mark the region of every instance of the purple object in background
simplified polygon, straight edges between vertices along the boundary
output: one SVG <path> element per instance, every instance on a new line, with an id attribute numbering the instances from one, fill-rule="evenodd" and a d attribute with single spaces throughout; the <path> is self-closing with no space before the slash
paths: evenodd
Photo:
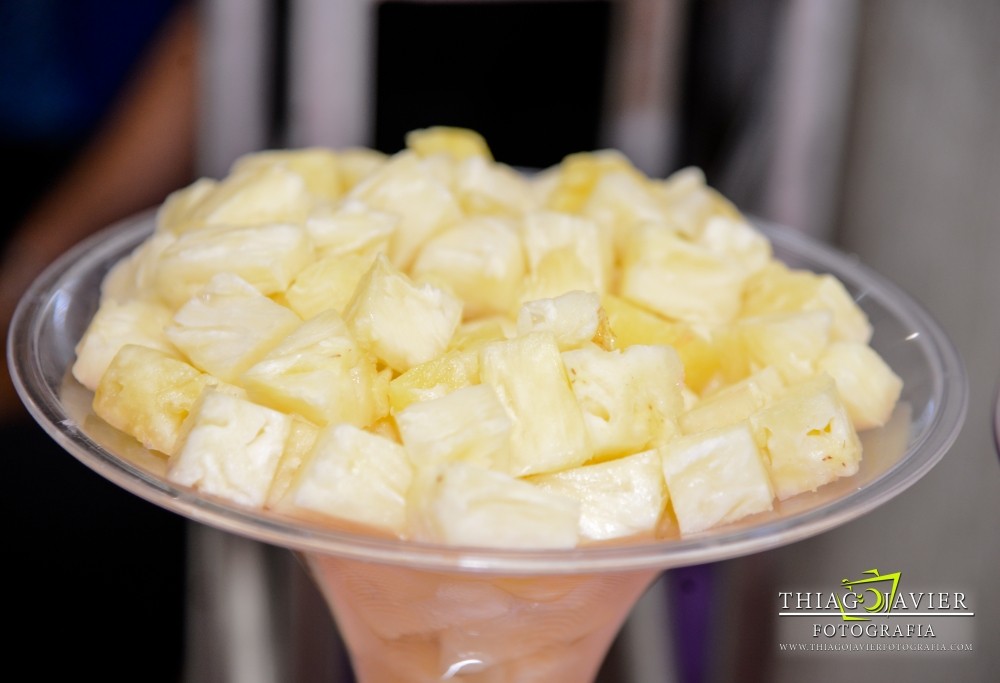
<path id="1" fill-rule="evenodd" d="M 678 679 L 683 683 L 700 683 L 707 679 L 707 654 L 710 637 L 712 604 L 713 564 L 704 564 L 670 570 L 666 574 L 671 611 Z"/>

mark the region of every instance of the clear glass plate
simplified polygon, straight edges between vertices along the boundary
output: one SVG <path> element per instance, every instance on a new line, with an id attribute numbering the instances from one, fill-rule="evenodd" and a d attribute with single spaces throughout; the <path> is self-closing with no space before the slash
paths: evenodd
<path id="1" fill-rule="evenodd" d="M 8 357 L 15 384 L 32 415 L 60 445 L 97 473 L 147 500 L 195 520 L 268 543 L 306 552 L 432 570 L 477 570 L 529 575 L 660 569 L 719 560 L 763 550 L 800 540 L 856 518 L 904 491 L 941 459 L 957 437 L 967 408 L 967 379 L 959 356 L 938 324 L 909 296 L 853 258 L 786 228 L 759 224 L 772 241 L 776 255 L 791 266 L 837 275 L 868 315 L 874 329 L 872 344 L 905 383 L 899 408 L 888 426 L 863 434 L 865 453 L 860 473 L 779 504 L 774 511 L 688 537 L 634 541 L 617 545 L 584 547 L 567 551 L 509 551 L 424 545 L 307 523 L 209 498 L 165 481 L 163 460 L 103 423 L 90 412 L 91 394 L 69 375 L 76 345 L 98 305 L 100 282 L 112 265 L 138 245 L 153 229 L 153 214 L 136 216 L 91 238 L 61 258 L 35 282 L 16 310 L 8 343 Z"/>

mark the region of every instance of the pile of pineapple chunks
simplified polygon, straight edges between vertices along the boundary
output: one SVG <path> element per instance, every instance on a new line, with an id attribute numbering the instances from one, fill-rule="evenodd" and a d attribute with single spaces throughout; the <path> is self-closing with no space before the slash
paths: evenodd
<path id="1" fill-rule="evenodd" d="M 94 393 L 93 409 L 99 417 L 165 458 L 168 479 L 209 496 L 313 520 L 341 521 L 404 539 L 465 546 L 559 548 L 619 538 L 688 535 L 772 509 L 777 502 L 857 472 L 862 452 L 857 431 L 885 424 L 899 397 L 902 382 L 869 346 L 870 324 L 840 282 L 828 275 L 789 269 L 774 259 L 768 241 L 693 168 L 661 180 L 648 179 L 616 151 L 573 154 L 556 166 L 530 176 L 494 161 L 483 138 L 469 130 L 442 127 L 412 131 L 404 150 L 390 157 L 367 149 L 267 151 L 240 158 L 224 180 L 202 179 L 170 196 L 157 213 L 155 233 L 105 277 L 100 307 L 77 349 L 74 376 Z"/>

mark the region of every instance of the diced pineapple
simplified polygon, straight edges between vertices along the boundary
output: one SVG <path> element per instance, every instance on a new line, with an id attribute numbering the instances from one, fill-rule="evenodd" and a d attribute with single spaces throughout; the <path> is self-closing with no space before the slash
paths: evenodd
<path id="1" fill-rule="evenodd" d="M 615 150 L 600 150 L 595 152 L 576 153 L 566 156 L 557 168 L 553 185 L 546 197 L 546 207 L 559 212 L 575 213 L 582 210 L 595 187 L 604 175 L 614 173 L 626 173 L 641 181 L 643 176 L 624 155 Z"/>
<path id="2" fill-rule="evenodd" d="M 520 239 L 511 223 L 500 218 L 481 217 L 465 220 L 432 238 L 421 249 L 412 268 L 412 276 L 417 279 L 442 285 L 465 301 L 465 316 L 470 317 L 509 312 L 515 305 L 516 297 L 525 273 L 525 266 Z"/>
<path id="3" fill-rule="evenodd" d="M 386 404 L 385 398 L 378 400 L 373 392 L 377 372 L 374 360 L 366 355 L 352 336 L 339 314 L 331 309 L 302 324 L 240 376 L 240 381 L 253 401 L 280 411 L 298 414 L 321 426 L 344 422 L 363 428 L 383 416 L 377 411 Z"/>
<path id="4" fill-rule="evenodd" d="M 388 155 L 373 149 L 357 147 L 336 151 L 342 194 L 346 194 L 363 180 L 378 171 L 388 160 Z"/>
<path id="5" fill-rule="evenodd" d="M 290 504 L 287 500 L 287 494 L 303 466 L 319 435 L 320 429 L 311 423 L 293 416 L 289 435 L 269 489 L 265 503 L 266 508 L 283 510 L 289 508 Z"/>
<path id="6" fill-rule="evenodd" d="M 457 160 L 461 160 L 471 157 L 478 157 L 489 160 L 493 158 L 485 139 L 478 133 L 470 129 L 444 126 L 436 126 L 427 128 L 409 131 L 405 137 L 406 147 L 422 157 L 426 157 L 439 154 L 447 155 Z"/>
<path id="7" fill-rule="evenodd" d="M 155 273 L 160 255 L 177 239 L 174 234 L 167 232 L 156 232 L 132 252 L 129 256 L 115 264 L 104 278 L 101 285 L 101 301 L 112 299 L 120 303 L 139 299 L 150 300 L 157 300 L 161 298 L 155 290 Z"/>
<path id="8" fill-rule="evenodd" d="M 333 310 L 343 314 L 358 285 L 373 264 L 376 254 L 352 253 L 333 256 L 321 259 L 303 269 L 284 293 L 277 299 L 284 303 L 303 319 L 308 319 L 328 310 Z"/>
<path id="9" fill-rule="evenodd" d="M 551 296 L 572 289 L 582 289 L 599 292 L 605 292 L 610 284 L 614 253 L 612 246 L 612 236 L 593 221 L 585 217 L 550 211 L 535 211 L 524 216 L 521 232 L 529 270 L 532 274 L 545 271 L 545 262 L 553 252 L 568 251 L 575 255 L 587 278 L 587 286 L 571 287 L 546 295 Z"/>
<path id="10" fill-rule="evenodd" d="M 571 548 L 577 544 L 580 507 L 576 500 L 543 490 L 525 481 L 468 462 L 452 462 L 416 479 L 410 496 L 412 537 L 416 540 L 462 546 L 508 548 Z"/>
<path id="11" fill-rule="evenodd" d="M 174 316 L 173 322 L 166 330 L 167 337 L 195 366 L 227 382 L 235 383 L 241 374 L 301 323 L 300 319 L 291 311 L 263 296 L 252 285 L 233 274 L 221 273 L 211 279 L 204 289 L 180 308 Z"/>
<path id="12" fill-rule="evenodd" d="M 449 345 L 450 350 L 470 350 L 477 349 L 484 344 L 493 341 L 498 341 L 511 338 L 517 334 L 516 323 L 505 316 L 491 316 L 461 323 L 457 329 Z"/>
<path id="13" fill-rule="evenodd" d="M 251 168 L 244 172 L 230 175 L 202 197 L 190 210 L 190 222 L 197 226 L 256 226 L 274 223 L 302 224 L 309 212 L 310 198 L 305 181 L 299 174 L 283 168 L 269 165 L 265 167 Z"/>
<path id="14" fill-rule="evenodd" d="M 537 332 L 547 332 L 553 335 L 561 351 L 580 347 L 588 343 L 593 342 L 608 350 L 614 346 L 614 338 L 606 315 L 600 304 L 600 298 L 594 292 L 583 292 L 578 290 L 565 293 L 557 297 L 526 302 L 520 308 L 517 321 L 517 332 L 521 335 Z"/>
<path id="15" fill-rule="evenodd" d="M 748 273 L 755 273 L 766 267 L 771 262 L 772 252 L 769 240 L 744 219 L 735 219 L 723 216 L 712 216 L 705 223 L 697 241 L 711 251 L 731 257 L 741 262 Z"/>
<path id="16" fill-rule="evenodd" d="M 664 476 L 677 522 L 683 534 L 696 533 L 720 524 L 731 523 L 747 515 L 772 510 L 774 494 L 760 452 L 746 422 L 676 439 L 661 447 Z"/>
<path id="17" fill-rule="evenodd" d="M 655 532 L 669 497 L 664 482 L 660 453 L 656 450 L 650 450 L 603 463 L 588 465 L 550 474 L 533 476 L 530 481 L 544 490 L 579 500 L 581 508 L 579 525 L 580 537 L 593 540 L 602 540 Z"/>
<path id="18" fill-rule="evenodd" d="M 458 460 L 473 462 L 491 469 L 507 472 L 511 425 L 511 421 L 493 389 L 486 385 L 475 385 L 457 389 L 443 397 L 411 404 L 394 416 L 404 445 L 417 468 L 424 468 Z"/>
<path id="19" fill-rule="evenodd" d="M 594 457 L 602 459 L 633 453 L 661 444 L 676 433 L 674 420 L 682 410 L 683 367 L 675 351 L 671 347 L 633 345 L 622 351 L 608 352 L 592 347 L 563 352 L 563 360 L 575 395 L 580 407 Z"/>
<path id="20" fill-rule="evenodd" d="M 314 208 L 305 224 L 306 230 L 315 248 L 317 258 L 321 258 L 351 254 L 369 255 L 373 258 L 375 254 L 386 251 L 399 222 L 397 215 L 372 209 L 359 200 L 349 199 L 334 205 L 321 205 Z"/>
<path id="21" fill-rule="evenodd" d="M 348 520 L 400 535 L 406 528 L 406 498 L 413 476 L 413 470 L 404 448 L 393 441 L 349 425 L 333 425 L 321 431 L 313 448 L 287 495 L 287 500 L 298 508 L 331 517 Z"/>
<path id="22" fill-rule="evenodd" d="M 769 366 L 744 379 L 729 385 L 699 401 L 678 418 L 678 423 L 684 434 L 691 434 L 729 425 L 745 420 L 771 403 L 783 390 L 785 386 L 780 374 L 774 367 Z"/>
<path id="23" fill-rule="evenodd" d="M 434 358 L 445 350 L 462 317 L 462 302 L 451 294 L 430 285 L 417 286 L 404 274 L 395 268 L 384 255 L 379 255 L 358 286 L 354 296 L 345 311 L 344 318 L 357 339 L 388 365 L 401 372 Z"/>
<path id="24" fill-rule="evenodd" d="M 420 247 L 431 237 L 449 227 L 461 218 L 461 210 L 448 187 L 424 172 L 416 155 L 402 153 L 394 156 L 370 176 L 353 188 L 349 196 L 359 199 L 375 209 L 398 215 L 400 220 L 397 230 L 393 233 L 388 253 L 394 265 L 402 269 L 408 269 Z"/>
<path id="25" fill-rule="evenodd" d="M 684 368 L 686 386 L 697 392 L 701 391 L 718 372 L 720 365 L 720 351 L 710 335 L 703 328 L 680 322 L 668 321 L 655 314 L 648 312 L 621 298 L 609 294 L 602 296 L 602 307 L 606 311 L 616 346 L 624 348 L 635 344 L 672 346 L 681 358 Z"/>
<path id="26" fill-rule="evenodd" d="M 779 499 L 783 500 L 799 493 L 813 490 L 840 477 L 854 475 L 857 471 L 862 454 L 861 444 L 831 378 L 825 374 L 789 388 L 784 396 L 750 418 L 756 440 L 765 456 L 775 492 Z"/>
<path id="27" fill-rule="evenodd" d="M 690 242 L 661 226 L 645 224 L 635 228 L 630 234 L 624 256 L 620 295 L 626 299 L 672 319 L 722 325 L 734 319 L 741 306 L 743 284 L 748 274 L 742 263 L 730 256 L 716 253 L 701 245 Z"/>
<path id="28" fill-rule="evenodd" d="M 218 181 L 208 178 L 201 178 L 190 185 L 174 192 L 169 195 L 157 211 L 156 218 L 157 231 L 163 233 L 180 233 L 197 226 L 201 224 L 194 222 L 193 213 L 199 203 L 218 187 Z"/>
<path id="29" fill-rule="evenodd" d="M 216 391 L 210 388 L 201 395 L 182 428 L 182 436 L 168 465 L 167 478 L 176 483 L 194 488 L 203 493 L 222 497 L 240 504 L 263 506 L 291 431 L 292 417 L 225 392 Z"/>
<path id="30" fill-rule="evenodd" d="M 816 362 L 817 371 L 828 373 L 834 380 L 838 391 L 856 430 L 863 430 L 884 425 L 890 418 L 901 393 L 902 381 L 872 348 L 861 342 L 832 342 Z"/>
<path id="31" fill-rule="evenodd" d="M 478 383 L 479 379 L 479 354 L 478 349 L 452 351 L 420 364 L 414 366 L 391 381 L 389 385 L 389 401 L 392 412 L 396 415 L 412 403 L 440 398 L 457 389 Z"/>
<path id="32" fill-rule="evenodd" d="M 176 356 L 176 350 L 166 337 L 165 330 L 171 319 L 170 310 L 155 302 L 136 300 L 120 303 L 109 297 L 102 302 L 83 336 L 75 348 L 76 360 L 72 368 L 73 376 L 88 389 L 95 390 L 103 374 L 120 348 L 128 343 L 152 348 L 171 356 Z"/>
<path id="33" fill-rule="evenodd" d="M 522 284 L 517 300 L 518 304 L 534 300 L 556 297 L 568 291 L 578 290 L 583 291 L 599 291 L 594 282 L 593 271 L 584 264 L 574 248 L 568 246 L 549 251 L 531 271 L 526 281 Z"/>
<path id="34" fill-rule="evenodd" d="M 832 318 L 828 311 L 816 310 L 799 313 L 778 313 L 740 320 L 731 330 L 730 336 L 726 343 L 729 352 L 724 355 L 723 364 L 725 373 L 730 380 L 736 380 L 765 367 L 774 366 L 786 382 L 797 382 L 815 374 L 815 364 L 829 343 Z"/>
<path id="35" fill-rule="evenodd" d="M 511 439 L 510 473 L 517 476 L 555 471 L 583 464 L 591 455 L 582 414 L 569 382 L 557 345 L 551 334 L 534 333 L 505 341 L 493 342 L 483 347 L 480 358 L 480 373 L 482 382 L 493 387 L 513 419 Z"/>
<path id="36" fill-rule="evenodd" d="M 778 262 L 773 262 L 747 281 L 745 300 L 741 314 L 745 317 L 757 316 L 773 313 L 827 310 L 832 316 L 831 336 L 833 340 L 868 342 L 871 336 L 871 327 L 866 315 L 849 294 L 842 283 L 831 275 L 790 269 Z"/>
<path id="37" fill-rule="evenodd" d="M 707 185 L 704 174 L 699 168 L 689 167 L 677 171 L 662 182 L 653 184 L 653 189 L 667 206 L 668 221 L 667 225 L 689 238 L 698 239 L 710 219 L 717 216 L 734 220 L 743 220 L 740 212 L 721 194 Z"/>
<path id="38" fill-rule="evenodd" d="M 213 384 L 214 380 L 183 361 L 157 350 L 142 346 L 126 344 L 117 352 L 96 388 L 93 403 L 94 412 L 110 425 L 134 437 L 146 447 L 169 455 L 174 452 L 181 425 L 205 387 Z"/>
<path id="39" fill-rule="evenodd" d="M 582 213 L 595 221 L 614 237 L 613 242 L 619 251 L 623 248 L 628 234 L 635 225 L 645 223 L 663 223 L 666 219 L 665 202 L 650 190 L 650 182 L 632 172 L 612 171 L 601 176 L 581 209 Z"/>
<path id="40" fill-rule="evenodd" d="M 471 156 L 461 162 L 455 170 L 454 191 L 462 208 L 467 215 L 488 215 L 517 217 L 535 208 L 536 204 L 528 182 L 523 175 L 502 164 L 492 163 L 479 156 Z"/>
<path id="41" fill-rule="evenodd" d="M 276 223 L 267 225 L 236 228 L 218 227 L 188 232 L 166 247 L 160 255 L 154 275 L 154 286 L 161 297 L 171 308 L 176 308 L 193 296 L 217 273 L 228 272 L 240 276 L 265 295 L 285 291 L 299 272 L 314 260 L 313 248 L 303 228 L 294 225 Z"/>
<path id="42" fill-rule="evenodd" d="M 318 147 L 289 150 L 269 150 L 248 154 L 241 157 L 233 164 L 230 174 L 239 174 L 258 172 L 264 172 L 273 167 L 278 167 L 296 174 L 303 180 L 306 189 L 316 201 L 335 201 L 341 196 L 341 182 L 339 177 L 337 156 L 333 151 Z"/>

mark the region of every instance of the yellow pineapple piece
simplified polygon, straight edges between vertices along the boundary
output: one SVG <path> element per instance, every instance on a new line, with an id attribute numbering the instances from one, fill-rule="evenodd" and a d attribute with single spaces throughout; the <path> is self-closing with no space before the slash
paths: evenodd
<path id="1" fill-rule="evenodd" d="M 447 155 L 459 161 L 471 157 L 480 157 L 492 161 L 492 155 L 484 138 L 478 133 L 470 129 L 442 126 L 436 126 L 422 129 L 413 130 L 407 133 L 405 139 L 406 147 L 422 157 L 440 154 Z"/>
<path id="2" fill-rule="evenodd" d="M 517 334 L 516 323 L 505 316 L 498 315 L 467 321 L 460 324 L 455 333 L 449 345 L 449 350 L 467 350 L 476 349 L 484 343 L 511 338 Z"/>
<path id="3" fill-rule="evenodd" d="M 397 414 L 412 403 L 441 397 L 457 389 L 479 382 L 479 354 L 477 348 L 469 350 L 455 350 L 414 366 L 391 381 L 388 388 L 390 406 L 393 413 Z"/>
<path id="4" fill-rule="evenodd" d="M 614 339 L 597 294 L 575 290 L 556 297 L 525 302 L 519 310 L 517 321 L 517 334 L 523 335 L 535 332 L 547 332 L 553 335 L 561 351 L 580 347 L 589 343 L 597 343 L 607 350 L 613 347 Z"/>
<path id="5" fill-rule="evenodd" d="M 654 532 L 667 505 L 668 495 L 664 480 L 660 453 L 656 450 L 650 450 L 606 462 L 568 469 L 560 472 L 531 477 L 529 481 L 544 490 L 578 500 L 580 504 L 579 533 L 582 539 L 604 540 Z"/>
<path id="6" fill-rule="evenodd" d="M 384 415 L 379 411 L 387 405 L 385 399 L 379 399 L 374 393 L 377 373 L 374 360 L 366 355 L 349 332 L 345 323 L 336 311 L 328 310 L 302 324 L 240 376 L 240 382 L 254 401 L 283 412 L 298 414 L 320 426 L 336 423 L 348 423 L 363 428 Z"/>
<path id="7" fill-rule="evenodd" d="M 317 258 L 323 258 L 350 254 L 369 255 L 373 258 L 377 253 L 386 251 L 400 219 L 394 214 L 374 210 L 358 200 L 346 200 L 334 206 L 328 205 L 320 205 L 313 208 L 304 226 L 315 249 Z"/>
<path id="8" fill-rule="evenodd" d="M 633 345 L 622 351 L 606 351 L 593 347 L 566 351 L 562 355 L 572 388 L 580 407 L 593 455 L 596 459 L 605 459 L 644 450 L 664 442 L 676 434 L 674 419 L 682 412 L 683 367 L 675 351 L 671 347 Z"/>
<path id="9" fill-rule="evenodd" d="M 772 251 L 769 239 L 744 219 L 735 219 L 723 216 L 713 216 L 706 220 L 696 242 L 712 251 L 730 257 L 740 262 L 748 273 L 756 273 L 771 264 Z"/>
<path id="10" fill-rule="evenodd" d="M 742 220 L 742 215 L 723 195 L 707 185 L 703 171 L 695 166 L 678 170 L 660 183 L 653 182 L 653 190 L 666 205 L 667 225 L 689 238 L 696 239 L 701 235 L 708 221 L 714 217 L 721 217 L 733 220 Z"/>
<path id="11" fill-rule="evenodd" d="M 356 338 L 389 366 L 400 372 L 436 357 L 446 349 L 462 317 L 462 301 L 443 290 L 429 285 L 417 286 L 404 274 L 395 268 L 384 255 L 379 255 L 358 286 L 354 296 L 345 311 L 344 318 Z"/>
<path id="12" fill-rule="evenodd" d="M 615 150 L 600 150 L 595 152 L 576 153 L 566 156 L 558 166 L 554 184 L 546 199 L 546 207 L 559 212 L 576 213 L 582 210 L 595 187 L 604 175 L 612 173 L 625 173 L 640 181 L 644 180 L 642 175 L 623 154 Z"/>
<path id="13" fill-rule="evenodd" d="M 612 235 L 615 248 L 620 252 L 626 243 L 628 234 L 636 225 L 646 223 L 663 224 L 667 219 L 664 202 L 657 194 L 652 191 L 648 180 L 632 172 L 618 170 L 607 172 L 599 178 L 581 209 L 582 214 L 589 217 L 603 227 L 606 232 Z"/>
<path id="14" fill-rule="evenodd" d="M 191 207 L 189 221 L 192 226 L 223 226 L 236 227 L 254 226 L 276 223 L 301 224 L 307 217 L 311 200 L 305 181 L 299 174 L 276 165 L 248 168 L 245 172 L 230 175 L 220 182 Z"/>
<path id="15" fill-rule="evenodd" d="M 521 234 L 529 272 L 533 274 L 544 272 L 553 253 L 566 252 L 572 253 L 586 280 L 585 286 L 572 287 L 535 297 L 554 296 L 570 289 L 581 289 L 603 293 L 610 285 L 614 254 L 612 246 L 612 236 L 593 221 L 584 217 L 551 211 L 535 211 L 525 215 L 521 224 Z"/>
<path id="16" fill-rule="evenodd" d="M 601 291 L 595 284 L 593 270 L 584 264 L 576 250 L 570 246 L 549 250 L 532 269 L 528 277 L 522 284 L 516 301 L 519 305 L 528 301 L 557 297 L 566 292 L 575 290 L 584 291 Z"/>
<path id="17" fill-rule="evenodd" d="M 723 360 L 725 374 L 731 380 L 739 379 L 765 367 L 772 366 L 778 370 L 786 382 L 795 382 L 814 375 L 816 363 L 830 341 L 832 317 L 827 310 L 806 311 L 808 312 L 770 314 L 741 320 L 731 328 L 729 339 L 725 342 L 729 346 Z"/>
<path id="18" fill-rule="evenodd" d="M 876 352 L 867 345 L 859 342 L 832 342 L 815 363 L 818 371 L 827 373 L 833 378 L 855 429 L 862 430 L 885 425 L 891 416 L 901 393 L 902 381 Z"/>
<path id="19" fill-rule="evenodd" d="M 729 425 L 745 420 L 771 403 L 783 390 L 785 386 L 780 374 L 774 367 L 768 366 L 744 379 L 726 386 L 698 401 L 678 418 L 678 423 L 684 434 L 691 434 Z"/>
<path id="20" fill-rule="evenodd" d="M 831 378 L 826 374 L 790 387 L 783 397 L 750 418 L 756 440 L 765 456 L 775 493 L 781 501 L 802 492 L 811 491 L 842 476 L 850 476 L 857 472 L 862 454 L 861 444 Z"/>
<path id="21" fill-rule="evenodd" d="M 287 510 L 291 504 L 287 502 L 287 495 L 293 483 L 298 476 L 319 435 L 320 428 L 305 420 L 293 416 L 289 435 L 266 497 L 265 506 L 270 509 Z"/>
<path id="22" fill-rule="evenodd" d="M 427 241 L 414 262 L 411 272 L 414 278 L 446 287 L 465 302 L 464 312 L 468 318 L 510 311 L 514 306 L 525 272 L 525 266 L 520 239 L 513 225 L 506 220 L 489 217 L 480 217 L 462 221 Z"/>
<path id="23" fill-rule="evenodd" d="M 178 239 L 172 232 L 158 231 L 139 246 L 127 257 L 114 265 L 101 282 L 101 302 L 112 299 L 120 303 L 124 303 L 135 300 L 163 300 L 155 286 L 155 275 L 160 255 Z"/>
<path id="24" fill-rule="evenodd" d="M 241 374 L 296 328 L 301 322 L 296 314 L 262 295 L 246 281 L 230 273 L 221 273 L 214 277 L 198 295 L 192 298 L 177 311 L 166 331 L 167 338 L 197 367 L 227 382 L 235 383 Z"/>
<path id="25" fill-rule="evenodd" d="M 259 172 L 265 172 L 269 169 L 275 167 L 297 174 L 303 181 L 306 189 L 315 201 L 336 201 L 341 195 L 341 185 L 336 154 L 330 150 L 317 147 L 288 150 L 267 150 L 248 154 L 241 157 L 234 163 L 230 171 L 231 175 Z"/>
<path id="26" fill-rule="evenodd" d="M 583 464 L 591 455 L 582 414 L 569 382 L 555 339 L 548 333 L 534 333 L 508 340 L 490 343 L 483 347 L 480 358 L 480 381 L 493 387 L 512 418 L 510 474 L 517 476 L 554 471 Z"/>
<path id="27" fill-rule="evenodd" d="M 172 356 L 148 347 L 126 344 L 121 347 L 114 357 L 96 388 L 93 404 L 94 412 L 110 425 L 134 437 L 147 448 L 169 454 L 173 453 L 182 424 L 204 388 L 217 382 L 190 365 Z"/>
<path id="28" fill-rule="evenodd" d="M 373 264 L 376 254 L 351 253 L 332 256 L 321 259 L 303 269 L 279 299 L 303 319 L 308 319 L 328 310 L 332 310 L 343 313 L 354 294 L 356 288 Z"/>
<path id="29" fill-rule="evenodd" d="M 194 218 L 194 211 L 198 204 L 218 187 L 219 183 L 215 180 L 208 178 L 200 178 L 193 183 L 171 193 L 157 210 L 156 217 L 157 231 L 163 233 L 180 233 L 199 225 Z"/>
<path id="30" fill-rule="evenodd" d="M 291 430 L 292 420 L 290 416 L 255 404 L 239 396 L 209 388 L 202 393 L 182 427 L 182 434 L 168 464 L 167 477 L 170 481 L 193 488 L 205 494 L 222 497 L 237 503 L 259 507 L 264 504 Z"/>
<path id="31" fill-rule="evenodd" d="M 378 171 L 388 160 L 388 155 L 373 149 L 363 148 L 347 148 L 336 152 L 338 167 L 338 172 L 341 184 L 341 195 L 346 194 L 363 180 Z"/>
<path id="32" fill-rule="evenodd" d="M 524 176 L 506 165 L 492 162 L 481 156 L 472 156 L 465 159 L 456 167 L 453 182 L 453 189 L 464 212 L 469 216 L 486 215 L 517 217 L 538 207 L 528 181 Z"/>
<path id="33" fill-rule="evenodd" d="M 729 426 L 678 438 L 660 448 L 664 475 L 674 513 L 682 534 L 690 534 L 705 530 L 717 525 L 733 522 L 745 516 L 773 509 L 774 494 L 760 452 L 748 425 L 744 422 Z"/>

